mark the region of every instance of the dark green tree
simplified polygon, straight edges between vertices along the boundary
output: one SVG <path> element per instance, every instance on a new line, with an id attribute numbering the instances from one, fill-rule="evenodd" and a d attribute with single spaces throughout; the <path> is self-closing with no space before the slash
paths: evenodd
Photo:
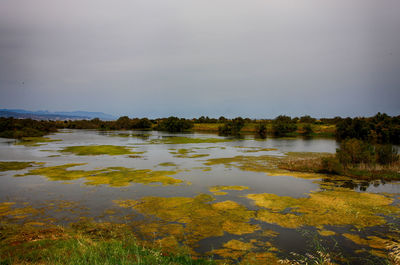
<path id="1" fill-rule="evenodd" d="M 274 135 L 277 136 L 284 136 L 297 130 L 297 126 L 296 122 L 291 119 L 291 117 L 283 115 L 281 115 L 277 117 L 272 121 L 272 130 Z"/>

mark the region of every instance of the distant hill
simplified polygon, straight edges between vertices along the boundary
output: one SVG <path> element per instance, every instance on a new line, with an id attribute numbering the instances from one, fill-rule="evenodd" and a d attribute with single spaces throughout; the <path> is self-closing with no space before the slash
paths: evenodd
<path id="1" fill-rule="evenodd" d="M 98 118 L 102 120 L 114 120 L 117 118 L 112 115 L 100 112 L 75 111 L 71 112 L 60 112 L 38 111 L 31 111 L 20 109 L 0 109 L 0 117 L 28 118 L 39 120 L 68 120 L 89 119 Z"/>

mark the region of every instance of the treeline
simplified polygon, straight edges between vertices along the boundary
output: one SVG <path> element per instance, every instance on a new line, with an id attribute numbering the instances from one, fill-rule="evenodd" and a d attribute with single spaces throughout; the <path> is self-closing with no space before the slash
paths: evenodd
<path id="1" fill-rule="evenodd" d="M 27 119 L 0 118 L 0 137 L 14 138 L 18 138 L 30 136 L 41 136 L 56 131 L 57 128 L 80 129 L 113 130 L 130 130 L 134 129 L 149 130 L 156 130 L 174 132 L 181 132 L 191 130 L 195 124 L 207 127 L 207 124 L 213 124 L 213 128 L 218 129 L 219 135 L 229 135 L 236 136 L 241 134 L 242 130 L 245 126 L 252 128 L 252 132 L 264 138 L 268 135 L 272 135 L 277 137 L 302 135 L 306 136 L 321 135 L 321 133 L 316 133 L 314 128 L 328 127 L 332 128 L 330 135 L 333 135 L 333 131 L 336 126 L 336 138 L 340 141 L 353 138 L 374 143 L 383 144 L 389 143 L 396 144 L 400 144 L 400 116 L 392 117 L 386 114 L 377 113 L 375 116 L 367 118 L 360 117 L 356 118 L 339 118 L 341 117 L 316 119 L 308 115 L 293 118 L 289 116 L 281 115 L 273 119 L 254 119 L 238 117 L 231 119 L 226 118 L 222 116 L 218 118 L 211 118 L 203 116 L 199 118 L 188 119 L 175 117 L 161 118 L 157 119 L 139 118 L 130 118 L 127 116 L 123 116 L 114 121 L 103 121 L 97 118 L 90 120 L 46 121 L 39 121 Z"/>
<path id="2" fill-rule="evenodd" d="M 241 130 L 245 125 L 247 123 L 256 123 L 255 132 L 262 138 L 266 138 L 267 134 L 273 135 L 277 137 L 288 136 L 293 136 L 297 135 L 296 130 L 297 132 L 299 128 L 299 124 L 303 124 L 302 125 L 301 135 L 309 136 L 313 134 L 312 124 L 321 124 L 321 122 L 316 119 L 309 116 L 298 117 L 292 118 L 289 116 L 281 115 L 272 120 L 256 120 L 246 119 L 239 117 L 232 119 L 226 119 L 223 125 L 220 126 L 218 130 L 220 135 L 229 135 L 236 136 L 240 134 Z"/>
<path id="3" fill-rule="evenodd" d="M 151 129 L 153 125 L 153 122 L 147 118 L 134 118 L 132 119 L 127 116 L 123 116 L 118 119 L 114 121 L 103 121 L 97 118 L 90 120 L 81 120 L 65 121 L 61 124 L 59 124 L 59 128 L 78 129 L 87 129 L 108 130 L 123 130 L 142 129 L 144 130 Z"/>
<path id="4" fill-rule="evenodd" d="M 348 118 L 339 120 L 336 125 L 336 135 L 337 139 L 341 140 L 354 138 L 357 139 L 370 142 L 384 144 L 389 143 L 396 144 L 400 144 L 400 116 L 391 117 L 386 114 L 379 113 L 374 116 L 369 118 Z"/>
<path id="5" fill-rule="evenodd" d="M 13 138 L 17 139 L 25 137 L 39 137 L 43 136 L 52 132 L 57 132 L 57 127 L 56 122 L 52 121 L 38 121 L 30 119 L 24 119 L 4 118 L 0 118 L 0 137 L 7 138 Z"/>

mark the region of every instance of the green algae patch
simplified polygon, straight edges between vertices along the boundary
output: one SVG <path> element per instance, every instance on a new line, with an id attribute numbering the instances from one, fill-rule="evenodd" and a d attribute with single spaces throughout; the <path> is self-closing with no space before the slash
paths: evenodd
<path id="1" fill-rule="evenodd" d="M 238 259 L 242 261 L 238 264 L 250 264 L 254 265 L 269 264 L 281 264 L 275 253 L 271 252 L 270 251 L 276 251 L 277 249 L 273 247 L 270 242 L 261 242 L 253 239 L 248 242 L 244 242 L 240 240 L 233 239 L 223 244 L 223 248 L 212 250 L 209 254 L 217 255 L 227 260 L 226 262 L 234 261 L 236 264 Z M 253 251 L 259 249 L 264 249 L 269 247 L 269 251 L 265 252 Z"/>
<path id="2" fill-rule="evenodd" d="M 86 177 L 87 182 L 84 184 L 91 185 L 107 185 L 116 187 L 121 186 L 127 186 L 131 183 L 139 183 L 147 185 L 152 184 L 160 183 L 163 185 L 176 185 L 181 183 L 184 181 L 168 176 L 178 173 L 175 171 L 153 171 L 149 169 L 132 169 L 121 167 L 111 167 L 100 173 Z"/>
<path id="3" fill-rule="evenodd" d="M 247 252 L 253 249 L 254 249 L 254 245 L 251 243 L 247 243 L 237 240 L 233 239 L 224 244 L 223 245 L 224 248 L 218 249 L 211 252 L 212 254 L 216 254 L 224 258 L 238 259 L 242 256 Z"/>
<path id="4" fill-rule="evenodd" d="M 133 152 L 129 149 L 123 146 L 105 145 L 91 145 L 87 146 L 72 146 L 66 147 L 61 150 L 61 152 L 73 153 L 73 154 L 81 156 L 90 155 L 122 155 L 135 154 L 137 153 Z"/>
<path id="5" fill-rule="evenodd" d="M 169 167 L 177 167 L 178 165 L 172 162 L 164 162 L 159 164 L 158 165 L 158 166 Z"/>
<path id="6" fill-rule="evenodd" d="M 34 215 L 38 214 L 40 212 L 36 209 L 31 207 L 32 206 L 20 207 L 15 207 L 16 203 L 12 202 L 3 202 L 1 203 L 0 204 L 0 219 L 5 217 L 15 219 L 23 219 L 28 217 Z"/>
<path id="7" fill-rule="evenodd" d="M 370 248 L 381 249 L 387 249 L 389 244 L 391 243 L 391 241 L 387 239 L 379 238 L 381 237 L 371 236 L 367 236 L 367 238 L 363 238 L 358 235 L 345 233 L 343 236 L 348 239 L 355 243 L 355 244 L 369 246 Z"/>
<path id="8" fill-rule="evenodd" d="M 263 172 L 271 176 L 291 176 L 300 178 L 311 179 L 319 179 L 326 176 L 326 175 L 314 173 L 294 172 L 287 170 L 279 168 L 280 163 L 281 163 L 299 155 L 303 155 L 303 153 L 287 153 L 290 155 L 284 156 L 274 156 L 270 155 L 254 156 L 238 156 L 227 158 L 220 158 L 208 159 L 204 164 L 209 166 L 216 165 L 223 165 L 226 167 L 235 167 L 239 169 L 244 171 Z M 310 153 L 311 156 L 316 155 L 320 155 L 315 153 Z"/>
<path id="9" fill-rule="evenodd" d="M 59 139 L 53 139 L 46 137 L 23 137 L 20 141 L 16 142 L 15 145 L 34 146 L 40 146 L 46 143 L 50 142 L 63 141 Z"/>
<path id="10" fill-rule="evenodd" d="M 181 158 L 197 158 L 209 156 L 209 154 L 199 154 L 194 151 L 194 149 L 180 149 L 176 150 L 171 148 L 169 153 L 174 155 L 174 157 Z"/>
<path id="11" fill-rule="evenodd" d="M 275 253 L 271 252 L 250 252 L 245 255 L 242 259 L 240 263 L 240 264 L 247 265 L 249 264 L 254 265 L 266 265 L 264 264 L 275 265 L 282 264 L 281 260 L 277 257 Z M 271 248 L 271 251 L 276 250 Z"/>
<path id="12" fill-rule="evenodd" d="M 279 235 L 279 233 L 273 230 L 266 229 L 268 230 L 263 230 L 261 235 L 267 237 L 275 237 Z"/>
<path id="13" fill-rule="evenodd" d="M 212 203 L 214 199 L 211 195 L 200 194 L 195 197 L 145 197 L 138 201 L 117 201 L 116 203 L 124 207 L 131 205 L 133 209 L 144 215 L 158 217 L 162 222 L 182 224 L 187 242 L 191 244 L 208 237 L 223 236 L 225 232 L 237 235 L 248 234 L 260 229 L 259 225 L 254 225 L 249 223 L 251 219 L 255 217 L 254 211 L 249 210 L 243 206 L 233 201 L 227 201 Z"/>
<path id="14" fill-rule="evenodd" d="M 66 152 L 81 156 L 88 155 L 118 155 L 137 154 L 141 154 L 144 152 L 132 152 L 130 149 L 123 146 L 105 145 L 91 145 L 89 146 L 72 146 L 66 147 L 60 151 L 62 152 Z"/>
<path id="15" fill-rule="evenodd" d="M 323 229 L 321 230 L 317 230 L 317 231 L 319 235 L 327 237 L 327 236 L 331 236 L 336 235 L 336 232 L 328 230 Z"/>
<path id="16" fill-rule="evenodd" d="M 5 171 L 18 170 L 22 170 L 31 167 L 37 163 L 33 162 L 28 162 L 10 161 L 0 161 L 0 172 Z"/>
<path id="17" fill-rule="evenodd" d="M 213 186 L 209 188 L 209 191 L 213 193 L 215 195 L 225 195 L 228 193 L 222 191 L 227 190 L 232 190 L 241 191 L 249 189 L 249 187 L 245 186 L 228 186 L 216 185 L 218 186 Z"/>
<path id="18" fill-rule="evenodd" d="M 257 219 L 268 223 L 272 223 L 287 228 L 298 228 L 304 226 L 313 226 L 321 228 L 325 225 L 338 226 L 352 225 L 358 229 L 386 224 L 386 221 L 383 215 L 398 215 L 400 211 L 398 207 L 392 206 L 393 199 L 377 194 L 356 192 L 352 190 L 338 188 L 333 190 L 316 192 L 310 193 L 310 196 L 306 198 L 295 198 L 270 194 L 250 194 L 246 197 L 253 200 L 256 205 L 262 207 L 257 214 Z"/>
<path id="19" fill-rule="evenodd" d="M 109 167 L 104 169 L 94 170 L 70 170 L 69 168 L 86 164 L 67 164 L 59 166 L 47 167 L 34 169 L 25 174 L 19 176 L 36 175 L 41 175 L 52 181 L 69 181 L 79 179 L 86 179 L 85 185 L 107 185 L 115 187 L 126 186 L 130 185 L 131 183 L 152 184 L 160 183 L 163 185 L 176 185 L 182 183 L 182 180 L 173 178 L 169 176 L 177 173 L 177 171 L 155 171 L 148 169 L 136 169 L 120 167 Z"/>
<path id="20" fill-rule="evenodd" d="M 149 141 L 149 144 L 192 144 L 211 143 L 219 143 L 232 141 L 231 139 L 213 138 L 197 138 L 187 137 L 174 136 L 170 137 L 164 137 L 160 139 L 153 139 Z"/>

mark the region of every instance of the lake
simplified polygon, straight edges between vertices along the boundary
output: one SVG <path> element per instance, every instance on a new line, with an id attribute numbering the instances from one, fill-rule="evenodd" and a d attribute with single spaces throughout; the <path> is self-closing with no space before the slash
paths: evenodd
<path id="1" fill-rule="evenodd" d="M 176 134 L 148 131 L 121 131 L 103 132 L 88 130 L 62 130 L 44 140 L 34 140 L 26 142 L 0 138 L 0 161 L 32 162 L 29 167 L 0 171 L 0 221 L 31 224 L 39 226 L 54 224 L 66 225 L 86 219 L 98 222 L 124 223 L 132 226 L 139 240 L 159 241 L 166 248 L 185 243 L 195 256 L 209 255 L 230 260 L 253 259 L 278 260 L 292 257 L 291 251 L 303 256 L 321 247 L 339 257 L 334 260 L 339 263 L 364 264 L 379 264 L 387 254 L 390 241 L 399 240 L 400 182 L 350 180 L 344 177 L 290 172 L 278 168 L 279 160 L 308 155 L 303 152 L 324 153 L 334 153 L 339 144 L 332 138 L 280 138 L 254 139 L 248 135 L 243 139 L 226 138 L 211 134 Z"/>

